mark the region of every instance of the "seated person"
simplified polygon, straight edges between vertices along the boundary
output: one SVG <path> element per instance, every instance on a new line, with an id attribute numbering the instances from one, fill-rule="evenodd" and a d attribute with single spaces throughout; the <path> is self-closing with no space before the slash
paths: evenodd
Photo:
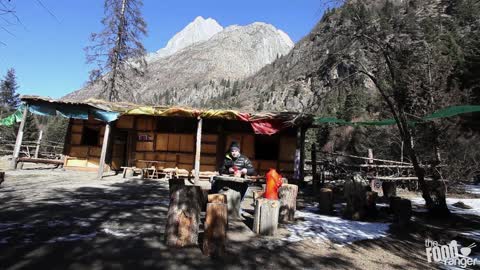
<path id="1" fill-rule="evenodd" d="M 240 153 L 240 148 L 237 142 L 232 142 L 229 149 L 225 157 L 223 165 L 220 169 L 220 174 L 233 174 L 242 176 L 245 175 L 255 175 L 255 170 L 250 160 L 245 156 Z"/>

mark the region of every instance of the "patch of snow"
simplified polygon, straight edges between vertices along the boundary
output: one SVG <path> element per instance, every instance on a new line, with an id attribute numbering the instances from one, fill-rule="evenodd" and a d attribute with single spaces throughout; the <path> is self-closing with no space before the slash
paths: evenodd
<path id="1" fill-rule="evenodd" d="M 475 215 L 480 216 L 480 198 L 478 199 L 473 199 L 453 198 L 448 198 L 446 199 L 448 207 L 452 213 L 459 214 Z M 413 205 L 420 206 L 424 206 L 425 202 L 423 198 L 418 197 L 416 198 L 412 198 L 411 201 Z M 473 208 L 471 209 L 465 209 L 453 206 L 453 204 L 458 203 L 456 202 L 461 202 L 471 207 Z"/>
<path id="2" fill-rule="evenodd" d="M 345 244 L 366 239 L 374 239 L 386 236 L 390 225 L 387 223 L 375 223 L 354 221 L 343 219 L 339 217 L 321 215 L 314 212 L 318 211 L 316 206 L 306 207 L 303 211 L 296 211 L 296 217 L 302 219 L 293 224 L 286 225 L 287 230 L 292 234 L 282 240 L 293 242 L 309 239 L 317 243 L 327 241 L 333 242 L 339 244 Z"/>
<path id="3" fill-rule="evenodd" d="M 293 48 L 294 47 L 294 43 L 291 39 L 286 33 L 279 29 L 277 29 L 277 32 L 279 35 L 288 46 Z"/>
<path id="4" fill-rule="evenodd" d="M 147 61 L 152 61 L 175 54 L 177 52 L 189 46 L 199 42 L 205 41 L 209 39 L 216 34 L 222 31 L 223 27 L 219 25 L 217 21 L 211 18 L 204 19 L 203 17 L 199 16 L 190 23 L 184 28 L 170 39 L 165 47 L 152 54 L 147 57 Z"/>
<path id="5" fill-rule="evenodd" d="M 92 225 L 89 221 L 81 220 L 76 220 L 75 219 L 74 224 L 81 227 L 88 227 Z"/>
<path id="6" fill-rule="evenodd" d="M 65 242 L 75 241 L 84 240 L 88 240 L 93 238 L 98 234 L 95 232 L 88 234 L 70 234 L 66 236 L 54 237 L 56 238 L 51 239 L 45 243 Z"/>
<path id="7" fill-rule="evenodd" d="M 124 237 L 133 236 L 136 234 L 130 233 L 126 233 L 118 231 L 113 230 L 108 228 L 104 228 L 102 231 L 107 234 L 112 235 L 116 237 Z"/>
<path id="8" fill-rule="evenodd" d="M 473 194 L 477 194 L 480 195 L 480 185 L 464 185 L 465 191 L 465 192 Z"/>

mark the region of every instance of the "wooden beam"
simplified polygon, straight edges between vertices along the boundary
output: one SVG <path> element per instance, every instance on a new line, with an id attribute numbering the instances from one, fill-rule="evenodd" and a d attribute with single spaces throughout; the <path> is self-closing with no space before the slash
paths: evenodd
<path id="1" fill-rule="evenodd" d="M 98 179 L 102 179 L 104 170 L 106 156 L 109 143 L 110 132 L 111 128 L 111 124 L 109 123 L 107 123 L 105 127 L 105 131 L 103 137 L 103 141 L 102 148 L 99 165 L 98 172 L 98 176 L 97 174 Z"/>
<path id="2" fill-rule="evenodd" d="M 195 185 L 199 185 L 200 177 L 200 165 L 201 149 L 201 145 L 202 125 L 202 118 L 199 117 L 198 120 L 197 132 L 196 141 L 196 145 L 195 164 L 195 170 L 194 181 Z"/>
<path id="3" fill-rule="evenodd" d="M 20 126 L 18 130 L 17 136 L 12 159 L 11 164 L 11 169 L 16 169 L 17 165 L 17 159 L 19 156 L 19 154 L 23 138 L 23 131 L 25 124 L 28 112 L 28 104 L 26 104 L 24 108 L 24 109 Z"/>

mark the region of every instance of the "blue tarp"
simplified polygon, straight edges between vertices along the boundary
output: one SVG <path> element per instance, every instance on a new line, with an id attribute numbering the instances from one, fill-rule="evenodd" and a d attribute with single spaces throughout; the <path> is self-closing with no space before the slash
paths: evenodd
<path id="1" fill-rule="evenodd" d="M 90 108 L 79 106 L 72 106 L 64 107 L 53 104 L 49 104 L 35 105 L 31 104 L 33 105 L 29 105 L 29 111 L 35 114 L 45 116 L 51 116 L 60 115 L 69 118 L 87 120 L 90 114 L 94 119 L 106 122 L 111 122 L 117 120 L 120 114 L 121 113 L 116 112 L 106 111 L 100 109 Z"/>

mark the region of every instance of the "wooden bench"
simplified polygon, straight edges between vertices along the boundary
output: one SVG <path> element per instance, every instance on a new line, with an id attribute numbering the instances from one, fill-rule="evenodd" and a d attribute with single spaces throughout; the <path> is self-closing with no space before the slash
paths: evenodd
<path id="1" fill-rule="evenodd" d="M 135 167 L 135 166 L 131 167 L 121 167 L 122 170 L 123 168 L 123 172 L 122 177 L 125 178 L 126 178 L 126 174 L 128 170 L 132 170 L 135 174 L 135 172 L 141 173 L 143 175 L 144 172 L 143 169 Z"/>
<path id="2" fill-rule="evenodd" d="M 22 158 L 18 158 L 17 161 L 19 163 L 34 163 L 47 164 L 51 164 L 56 165 L 57 169 L 59 166 L 63 166 L 65 161 L 62 159 L 46 159 L 38 158 L 20 157 Z M 20 168 L 22 167 L 21 165 Z"/>

